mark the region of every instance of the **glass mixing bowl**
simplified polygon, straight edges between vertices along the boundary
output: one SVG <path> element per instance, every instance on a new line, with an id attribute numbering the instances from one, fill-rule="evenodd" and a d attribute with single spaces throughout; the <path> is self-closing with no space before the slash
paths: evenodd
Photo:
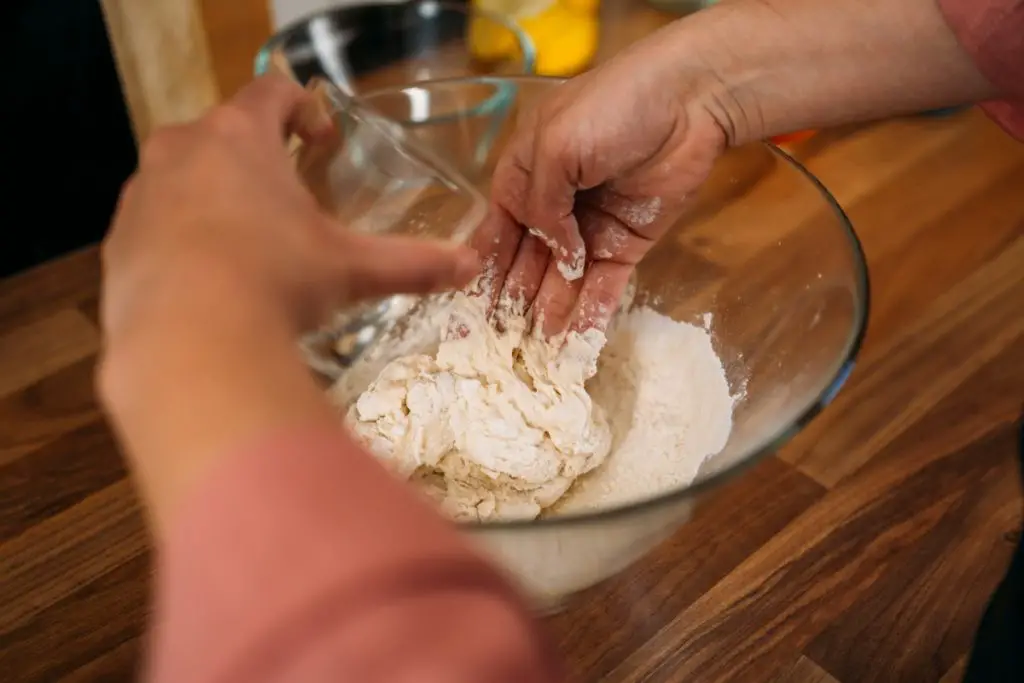
<path id="1" fill-rule="evenodd" d="M 637 269 L 638 299 L 676 320 L 708 326 L 736 400 L 733 431 L 724 449 L 704 463 L 694 483 L 676 490 L 652 491 L 648 500 L 595 512 L 522 521 L 461 526 L 466 535 L 518 580 L 542 611 L 557 607 L 565 597 L 615 574 L 687 522 L 705 495 L 785 443 L 833 399 L 850 372 L 864 332 L 868 305 L 868 281 L 863 252 L 849 221 L 827 190 L 799 164 L 772 145 L 757 143 L 730 150 L 720 159 L 708 181 L 695 195 L 689 211 L 651 251 Z M 560 84 L 559 79 L 482 77 L 420 83 L 363 95 L 360 102 L 380 113 L 404 122 L 412 111 L 428 111 L 434 123 L 405 126 L 407 137 L 440 157 L 482 193 L 486 193 L 492 168 L 518 118 Z"/>
<path id="2" fill-rule="evenodd" d="M 272 56 L 283 57 L 302 85 L 314 77 L 325 78 L 349 95 L 381 88 L 399 86 L 424 80 L 479 75 L 512 75 L 533 74 L 535 67 L 535 51 L 529 38 L 513 21 L 463 3 L 428 0 L 346 4 L 313 14 L 286 26 L 268 40 L 256 56 L 255 71 L 258 76 L 269 70 Z M 492 56 L 473 56 L 468 45 L 471 32 L 486 39 L 486 43 L 502 47 Z M 424 120 L 422 113 L 414 108 L 409 111 L 410 120 Z"/>

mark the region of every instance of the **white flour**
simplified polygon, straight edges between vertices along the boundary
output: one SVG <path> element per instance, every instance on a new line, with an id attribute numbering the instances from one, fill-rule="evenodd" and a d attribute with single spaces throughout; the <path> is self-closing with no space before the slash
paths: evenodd
<path id="1" fill-rule="evenodd" d="M 612 452 L 603 465 L 581 479 L 552 512 L 583 512 L 638 501 L 684 486 L 695 480 L 700 466 L 725 446 L 732 427 L 733 401 L 722 365 L 712 345 L 709 333 L 701 327 L 677 322 L 644 306 L 630 311 L 617 322 L 600 357 L 598 372 L 587 387 L 595 403 L 604 409 L 611 422 L 613 437 Z"/>
<path id="2" fill-rule="evenodd" d="M 517 518 L 596 510 L 650 498 L 692 482 L 703 462 L 723 448 L 731 431 L 733 402 L 720 360 L 714 351 L 708 330 L 673 320 L 646 307 L 636 308 L 615 320 L 595 372 L 582 396 L 578 384 L 591 375 L 574 366 L 567 375 L 534 370 L 516 386 L 512 358 L 514 347 L 531 348 L 541 370 L 556 357 L 525 338 L 488 349 L 465 339 L 438 350 L 441 334 L 447 327 L 454 305 L 448 297 L 429 304 L 403 332 L 384 340 L 331 389 L 332 397 L 341 408 L 352 406 L 349 421 L 374 451 L 403 475 L 421 484 L 455 519 Z M 610 424 L 612 438 L 610 455 L 599 441 L 605 415 Z M 387 364 L 397 358 L 372 391 L 362 394 Z M 553 412 L 544 415 L 545 408 L 573 416 L 567 424 Z M 531 383 L 544 394 L 541 398 L 527 396 Z M 505 432 L 490 423 L 506 415 Z M 575 444 L 564 442 L 573 433 L 583 441 Z M 481 440 L 481 420 L 491 421 Z M 470 338 L 487 339 L 471 329 Z M 470 328 L 484 324 L 482 319 L 470 322 Z"/>

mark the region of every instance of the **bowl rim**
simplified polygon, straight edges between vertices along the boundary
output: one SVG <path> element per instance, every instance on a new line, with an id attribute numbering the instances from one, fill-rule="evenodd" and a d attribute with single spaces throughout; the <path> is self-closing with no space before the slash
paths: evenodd
<path id="1" fill-rule="evenodd" d="M 533 76 L 536 72 L 537 52 L 532 40 L 517 22 L 500 14 L 468 4 L 459 3 L 448 0 L 362 0 L 351 4 L 329 6 L 303 14 L 277 29 L 259 48 L 254 59 L 254 75 L 258 77 L 264 75 L 269 70 L 271 53 L 282 44 L 290 34 L 317 19 L 344 13 L 363 8 L 407 5 L 411 6 L 428 4 L 438 7 L 444 11 L 462 14 L 469 18 L 476 16 L 482 16 L 506 28 L 514 35 L 522 53 L 523 65 L 523 73 L 514 76 Z M 447 79 L 431 79 L 417 82 L 435 82 L 439 80 L 458 80 L 466 77 L 455 77 Z"/>
<path id="2" fill-rule="evenodd" d="M 578 526 L 606 520 L 623 518 L 691 498 L 716 487 L 758 463 L 787 443 L 829 405 L 849 378 L 864 340 L 870 309 L 870 286 L 866 255 L 861 242 L 850 219 L 837 200 L 821 181 L 802 164 L 785 151 L 767 140 L 748 144 L 759 144 L 810 182 L 833 213 L 848 244 L 854 267 L 855 297 L 854 324 L 827 383 L 793 420 L 779 428 L 731 465 L 705 477 L 699 477 L 689 484 L 639 501 L 624 503 L 593 511 L 569 513 L 527 520 L 501 520 L 482 522 L 455 522 L 458 529 L 473 533 L 481 533 L 493 530 L 534 529 Z M 500 91 L 514 83 L 549 83 L 553 86 L 566 82 L 568 78 L 530 74 L 511 76 L 480 76 L 437 79 L 378 89 L 365 93 L 363 97 L 415 88 L 447 86 L 462 84 L 491 84 Z"/>

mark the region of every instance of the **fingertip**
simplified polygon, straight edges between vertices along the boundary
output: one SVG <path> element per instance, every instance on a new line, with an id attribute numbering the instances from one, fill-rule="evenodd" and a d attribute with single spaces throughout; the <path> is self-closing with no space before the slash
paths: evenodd
<path id="1" fill-rule="evenodd" d="M 322 83 L 316 83 L 310 87 L 303 97 L 301 104 L 296 109 L 293 117 L 289 124 L 289 128 L 307 143 L 320 143 L 329 141 L 333 138 L 336 130 Z"/>

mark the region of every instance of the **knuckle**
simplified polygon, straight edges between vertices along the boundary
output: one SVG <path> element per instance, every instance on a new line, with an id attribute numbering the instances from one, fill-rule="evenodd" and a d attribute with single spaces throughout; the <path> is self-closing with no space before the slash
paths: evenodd
<path id="1" fill-rule="evenodd" d="M 260 88 L 262 96 L 271 98 L 277 97 L 300 96 L 307 92 L 304 88 L 295 81 L 285 75 L 278 73 L 269 73 L 262 77 L 263 81 L 258 81 L 254 87 Z"/>
<path id="2" fill-rule="evenodd" d="M 527 198 L 530 173 L 530 168 L 514 155 L 503 159 L 496 168 L 492 178 L 493 198 L 499 205 L 518 219 L 519 210 L 525 203 Z"/>
<path id="3" fill-rule="evenodd" d="M 563 126 L 557 121 L 552 121 L 541 130 L 538 136 L 538 143 L 537 147 L 541 163 L 556 164 L 561 163 L 566 158 L 568 147 L 567 136 Z"/>
<path id="4" fill-rule="evenodd" d="M 532 100 L 525 102 L 519 111 L 515 119 L 515 132 L 518 134 L 528 134 L 539 128 L 547 116 L 550 110 L 549 101 L 545 98 L 536 99 L 536 95 Z"/>
<path id="5" fill-rule="evenodd" d="M 542 118 L 543 122 L 539 132 L 542 150 L 555 159 L 561 159 L 571 147 L 575 139 L 575 131 L 581 125 L 578 117 L 573 116 L 571 112 L 561 108 L 557 109 L 553 108 Z"/>
<path id="6" fill-rule="evenodd" d="M 205 125 L 214 133 L 220 136 L 229 137 L 245 135 L 255 128 L 255 124 L 251 116 L 241 107 L 232 103 L 227 103 L 216 107 L 208 113 L 204 119 Z"/>

